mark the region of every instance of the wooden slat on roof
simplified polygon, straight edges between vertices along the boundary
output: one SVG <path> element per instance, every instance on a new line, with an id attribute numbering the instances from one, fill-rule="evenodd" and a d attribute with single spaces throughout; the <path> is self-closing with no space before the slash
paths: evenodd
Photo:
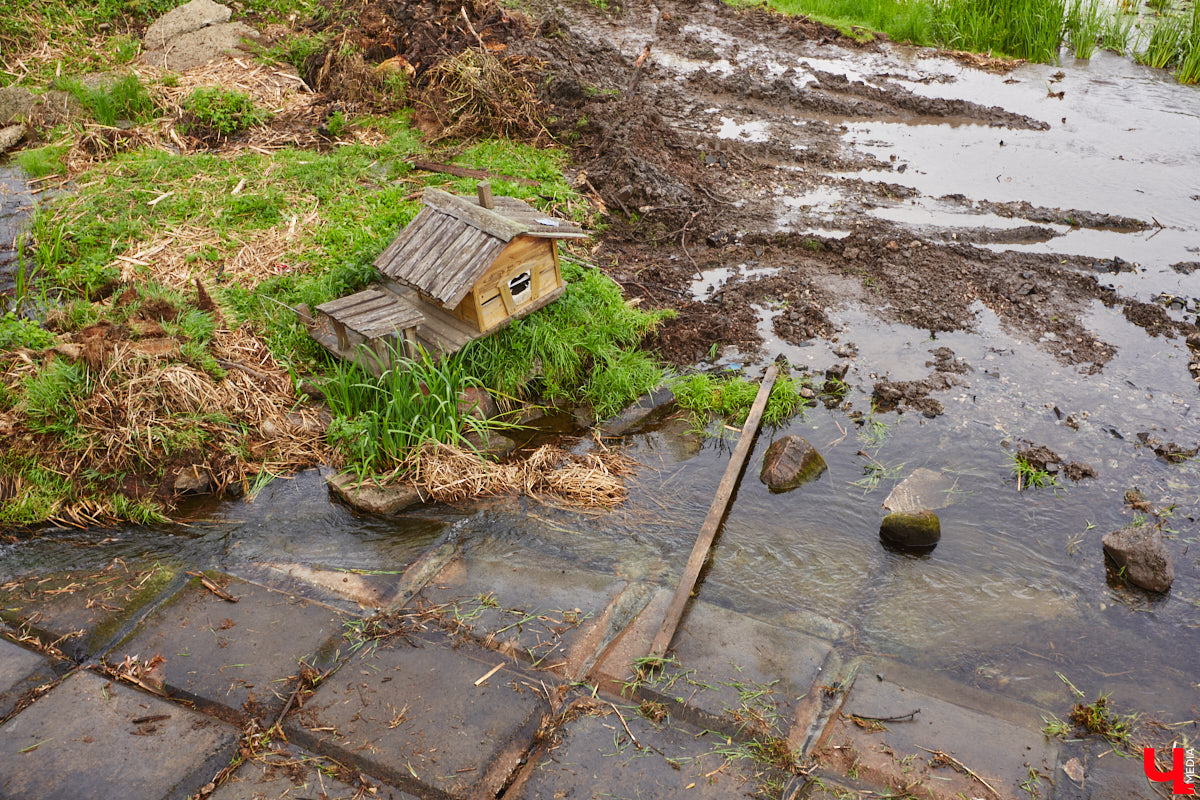
<path id="1" fill-rule="evenodd" d="M 316 310 L 364 337 L 369 339 L 383 335 L 398 332 L 416 325 L 424 319 L 422 312 L 411 302 L 392 293 L 371 287 L 355 294 L 322 304 Z"/>
<path id="2" fill-rule="evenodd" d="M 482 209 L 475 197 L 462 197 L 427 188 L 422 199 L 426 206 L 375 261 L 375 265 L 383 275 L 414 288 L 450 309 L 456 307 L 511 240 L 520 235 L 548 238 L 578 238 L 588 236 L 581 228 L 569 222 L 546 215 L 521 200 L 504 196 L 495 196 L 493 209 Z"/>

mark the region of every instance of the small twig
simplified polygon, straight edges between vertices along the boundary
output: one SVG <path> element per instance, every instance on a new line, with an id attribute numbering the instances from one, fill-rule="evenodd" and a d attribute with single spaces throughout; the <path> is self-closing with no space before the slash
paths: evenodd
<path id="1" fill-rule="evenodd" d="M 238 602 L 238 598 L 226 591 L 206 576 L 201 573 L 195 572 L 187 572 L 187 574 L 199 578 L 202 585 L 216 596 L 225 601 L 232 603 Z"/>
<path id="2" fill-rule="evenodd" d="M 623 727 L 633 744 L 639 749 L 650 749 L 659 754 L 665 756 L 661 750 L 653 745 L 643 743 L 633 734 L 620 710 L 615 704 L 605 701 L 617 715 Z"/>
<path id="3" fill-rule="evenodd" d="M 977 781 L 999 798 L 1003 797 L 996 789 L 980 776 L 960 761 L 941 750 L 934 750 L 918 745 L 919 749 L 932 753 L 936 757 L 944 760 L 949 763 L 957 769 Z"/>
<path id="4" fill-rule="evenodd" d="M 913 711 L 901 715 L 886 717 L 879 717 L 856 714 L 852 714 L 849 716 L 859 719 L 869 721 L 885 723 L 892 722 L 912 721 L 921 710 L 919 707 Z"/>
<path id="5" fill-rule="evenodd" d="M 491 677 L 504 667 L 504 661 L 494 667 L 474 682 L 474 686 L 480 686 Z"/>

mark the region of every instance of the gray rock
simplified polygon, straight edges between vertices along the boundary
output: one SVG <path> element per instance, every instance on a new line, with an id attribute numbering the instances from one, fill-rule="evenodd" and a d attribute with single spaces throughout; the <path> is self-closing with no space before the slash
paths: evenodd
<path id="1" fill-rule="evenodd" d="M 900 547 L 927 548 L 935 546 L 940 539 L 940 520 L 935 512 L 928 510 L 919 511 L 900 511 L 891 513 L 883 518 L 880 529 L 881 536 L 889 542 Z"/>
<path id="2" fill-rule="evenodd" d="M 1160 528 L 1150 525 L 1128 527 L 1105 535 L 1103 539 L 1104 551 L 1117 567 L 1123 570 L 1123 575 L 1129 582 L 1151 591 L 1166 592 L 1170 587 L 1174 578 L 1173 562 L 1167 549 Z"/>
<path id="3" fill-rule="evenodd" d="M 890 512 L 904 511 L 913 512 L 944 507 L 950 504 L 950 490 L 953 486 L 953 481 L 950 477 L 925 468 L 918 468 L 903 481 L 894 488 L 883 503 L 883 508 Z"/>
<path id="4" fill-rule="evenodd" d="M 676 400 L 671 387 L 663 385 L 657 388 L 635 401 L 615 416 L 598 426 L 601 436 L 622 436 L 633 432 L 653 418 Z"/>
<path id="5" fill-rule="evenodd" d="M 19 143 L 24 136 L 26 131 L 23 124 L 20 123 L 0 129 L 0 153 L 4 153 Z"/>
<path id="6" fill-rule="evenodd" d="M 367 513 L 387 515 L 394 514 L 423 502 L 419 492 L 415 487 L 404 485 L 385 486 L 369 480 L 360 482 L 356 475 L 349 473 L 338 473 L 327 477 L 326 481 L 331 491 L 353 508 Z"/>
<path id="7" fill-rule="evenodd" d="M 180 469 L 174 480 L 173 487 L 176 494 L 201 494 L 206 493 L 210 490 L 211 484 L 210 476 L 205 468 L 197 466 L 191 466 Z"/>
<path id="8" fill-rule="evenodd" d="M 201 66 L 217 58 L 223 53 L 238 50 L 243 39 L 254 38 L 257 34 L 255 30 L 240 22 L 211 25 L 177 36 L 162 47 L 148 48 L 141 58 L 142 63 L 172 71 L 180 72 Z"/>
<path id="9" fill-rule="evenodd" d="M 25 88 L 17 86 L 0 87 L 0 125 L 7 125 L 21 119 L 28 119 L 34 108 L 38 103 L 38 98 Z"/>
<path id="10" fill-rule="evenodd" d="M 147 50 L 157 50 L 164 49 L 170 41 L 181 35 L 195 31 L 208 26 L 228 22 L 232 13 L 230 8 L 209 0 L 193 0 L 167 13 L 151 24 L 143 38 Z"/>
<path id="11" fill-rule="evenodd" d="M 802 437 L 793 435 L 777 440 L 771 444 L 764 456 L 760 479 L 774 492 L 787 491 L 816 478 L 827 469 L 826 463 L 818 451 Z"/>

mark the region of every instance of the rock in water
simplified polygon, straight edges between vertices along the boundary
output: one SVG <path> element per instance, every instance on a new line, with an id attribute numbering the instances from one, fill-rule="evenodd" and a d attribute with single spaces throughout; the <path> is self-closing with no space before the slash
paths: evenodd
<path id="1" fill-rule="evenodd" d="M 352 473 L 339 473 L 327 476 L 326 481 L 331 491 L 353 508 L 367 513 L 385 515 L 395 514 L 422 502 L 421 496 L 415 487 L 404 485 L 383 486 L 371 480 L 361 481 Z"/>
<path id="2" fill-rule="evenodd" d="M 883 508 L 890 512 L 904 511 L 913 512 L 940 508 L 950 505 L 950 492 L 954 484 L 952 479 L 945 475 L 925 468 L 918 468 L 892 490 L 883 503 Z"/>
<path id="3" fill-rule="evenodd" d="M 1166 592 L 1174 580 L 1174 567 L 1160 529 L 1150 525 L 1128 527 L 1105 535 L 1103 540 L 1104 551 L 1117 567 L 1123 569 L 1123 575 L 1129 582 L 1151 591 Z"/>
<path id="4" fill-rule="evenodd" d="M 881 536 L 890 543 L 901 547 L 916 548 L 930 548 L 936 545 L 940 538 L 940 520 L 935 512 L 928 510 L 919 511 L 898 511 L 886 515 L 882 521 L 880 529 Z"/>
<path id="5" fill-rule="evenodd" d="M 770 446 L 764 456 L 760 479 L 774 492 L 787 491 L 816 478 L 827 469 L 826 463 L 818 451 L 802 437 L 793 435 L 775 441 Z"/>

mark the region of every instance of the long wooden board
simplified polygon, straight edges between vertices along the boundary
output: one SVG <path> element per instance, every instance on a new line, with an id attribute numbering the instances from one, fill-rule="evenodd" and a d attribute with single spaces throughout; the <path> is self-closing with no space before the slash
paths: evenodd
<path id="1" fill-rule="evenodd" d="M 652 642 L 649 655 L 653 658 L 662 658 L 671 644 L 687 603 L 693 591 L 716 534 L 724 517 L 732 493 L 737 484 L 778 372 L 778 367 L 773 363 L 766 372 L 712 504 L 695 543 L 658 632 Z"/>

